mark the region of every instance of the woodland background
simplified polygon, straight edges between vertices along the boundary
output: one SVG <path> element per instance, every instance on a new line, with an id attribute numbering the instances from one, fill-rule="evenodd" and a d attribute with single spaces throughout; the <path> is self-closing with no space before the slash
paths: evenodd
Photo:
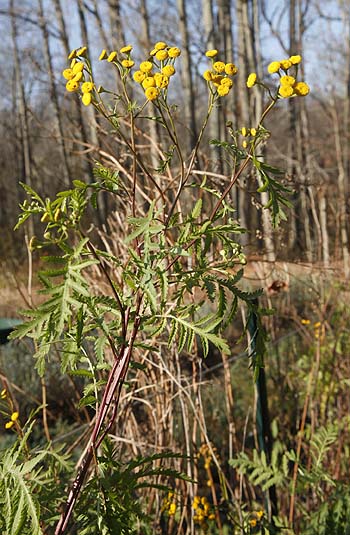
<path id="1" fill-rule="evenodd" d="M 226 61 L 233 61 L 240 67 L 234 92 L 221 103 L 209 124 L 207 139 L 226 139 L 228 121 L 236 127 L 254 126 L 263 104 L 260 90 L 245 91 L 246 74 L 253 71 L 266 76 L 266 66 L 270 61 L 293 54 L 302 54 L 304 74 L 311 88 L 311 95 L 305 100 L 280 102 L 279 117 L 274 116 L 266 157 L 286 171 L 285 182 L 291 187 L 293 206 L 282 229 L 273 233 L 266 212 L 252 209 L 252 203 L 259 207 L 261 199 L 254 195 L 249 177 L 240 183 L 233 200 L 237 208 L 237 218 L 248 231 L 243 240 L 252 246 L 250 251 L 265 255 L 270 260 L 283 259 L 322 263 L 325 267 L 338 261 L 343 263 L 345 273 L 349 274 L 348 178 L 349 174 L 350 30 L 349 2 L 308 0 L 272 1 L 181 0 L 168 2 L 146 1 L 38 0 L 15 2 L 2 0 L 0 13 L 1 35 L 1 112 L 0 221 L 2 232 L 2 254 L 6 255 L 14 246 L 18 254 L 20 238 L 12 233 L 22 195 L 19 180 L 49 195 L 76 178 L 91 177 L 93 158 L 108 160 L 110 155 L 123 160 L 123 154 L 116 154 L 102 123 L 95 117 L 92 109 L 83 114 L 78 100 L 66 93 L 61 72 L 67 65 L 66 58 L 70 50 L 83 44 L 89 46 L 94 69 L 102 84 L 105 73 L 97 59 L 102 48 L 116 49 L 128 42 L 134 45 L 134 55 L 140 57 L 157 40 L 163 39 L 182 47 L 181 73 L 173 100 L 182 105 L 178 120 L 184 124 L 184 142 L 190 151 L 206 100 L 206 85 L 201 75 L 205 68 L 204 51 L 214 47 L 224 52 Z M 199 172 L 212 171 L 218 181 L 223 180 L 227 169 L 215 150 L 209 151 L 205 142 Z M 157 131 L 153 125 L 143 142 L 157 166 Z M 104 222 L 114 206 L 100 206 L 100 222 Z"/>
<path id="2" fill-rule="evenodd" d="M 276 312 L 264 320 L 269 337 L 266 359 L 267 388 L 273 439 L 277 445 L 275 460 L 286 450 L 299 448 L 306 474 L 296 499 L 294 530 L 304 535 L 345 533 L 350 512 L 349 473 L 349 394 L 350 354 L 348 277 L 350 273 L 349 241 L 350 237 L 349 202 L 350 151 L 349 146 L 350 99 L 350 0 L 168 0 L 0 0 L 0 214 L 1 236 L 0 315 L 18 316 L 18 310 L 35 302 L 34 291 L 37 281 L 32 276 L 39 256 L 28 254 L 28 241 L 42 226 L 36 221 L 24 231 L 13 232 L 24 195 L 20 181 L 51 198 L 75 179 L 92 181 L 94 161 L 98 160 L 127 179 L 130 163 L 126 152 L 91 106 L 83 109 L 77 95 L 67 94 L 61 71 L 67 67 L 67 56 L 72 49 L 87 45 L 95 77 L 106 87 L 114 86 L 113 73 L 97 60 L 102 49 L 117 50 L 128 43 L 134 46 L 133 59 L 142 61 L 155 42 L 162 40 L 181 49 L 171 96 L 185 151 L 189 156 L 206 109 L 207 88 L 201 74 L 207 68 L 206 49 L 218 48 L 221 60 L 233 62 L 239 67 L 233 92 L 221 101 L 210 119 L 194 174 L 198 180 L 206 175 L 217 190 L 223 187 L 231 171 L 225 158 L 208 140 L 228 140 L 228 128 L 255 127 L 264 105 L 264 95 L 256 86 L 247 92 L 246 79 L 252 70 L 268 82 L 267 64 L 298 53 L 303 57 L 301 78 L 312 88 L 308 97 L 282 100 L 266 125 L 272 133 L 263 152 L 267 162 L 284 170 L 281 180 L 290 190 L 292 206 L 278 229 L 273 229 L 262 193 L 257 193 L 256 177 L 246 174 L 230 196 L 239 222 L 248 231 L 238 237 L 248 259 L 243 286 L 248 289 L 265 288 L 259 304 Z M 179 459 L 176 467 L 197 480 L 189 486 L 184 482 L 173 484 L 181 494 L 176 517 L 167 516 L 161 533 L 193 532 L 190 501 L 197 495 L 206 495 L 216 507 L 222 498 L 217 466 L 221 465 L 244 515 L 266 505 L 276 504 L 282 519 L 292 515 L 289 500 L 291 473 L 283 474 L 278 462 L 268 476 L 277 486 L 277 496 L 265 498 L 260 487 L 227 466 L 241 451 L 259 450 L 256 421 L 257 393 L 248 365 L 246 333 L 242 336 L 246 318 L 243 306 L 227 335 L 233 353 L 229 358 L 214 351 L 205 362 L 199 355 L 180 355 L 165 347 L 161 356 L 138 350 L 146 369 L 130 371 L 131 390 L 124 392 L 113 438 L 124 458 L 167 450 L 189 454 L 189 459 Z M 84 384 L 82 377 L 60 376 L 58 360 L 52 359 L 43 384 L 32 367 L 33 348 L 24 340 L 23 345 L 9 344 L 0 356 L 1 378 L 6 377 L 22 416 L 45 401 L 49 407 L 37 442 L 45 438 L 68 442 L 70 452 L 79 452 L 91 426 L 91 415 L 86 407 L 77 407 Z M 119 254 L 122 248 L 117 204 L 109 197 L 102 197 L 94 222 L 104 245 Z M 139 133 L 138 145 L 157 170 L 170 149 L 155 121 L 148 121 Z M 164 511 L 161 492 L 146 494 L 156 524 Z M 313 469 L 316 448 L 322 449 L 322 468 Z M 333 532 L 325 520 L 320 524 L 320 513 L 338 522 Z M 104 291 L 103 282 L 92 272 L 90 284 Z M 211 444 L 216 447 L 215 467 L 206 447 Z M 3 432 L 2 444 L 11 443 L 10 434 Z"/>

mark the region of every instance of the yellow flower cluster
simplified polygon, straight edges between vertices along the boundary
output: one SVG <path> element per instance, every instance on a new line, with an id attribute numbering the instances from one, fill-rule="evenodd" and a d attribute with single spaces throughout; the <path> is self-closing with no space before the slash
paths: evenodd
<path id="1" fill-rule="evenodd" d="M 66 69 L 62 72 L 63 77 L 67 80 L 66 85 L 66 90 L 69 92 L 76 92 L 81 90 L 83 105 L 88 106 L 92 101 L 92 94 L 94 89 L 94 85 L 92 81 L 85 81 L 85 64 L 77 59 L 85 56 L 87 50 L 86 46 L 81 48 L 73 50 L 67 58 L 71 60 L 70 67 Z"/>
<path id="2" fill-rule="evenodd" d="M 151 51 L 149 60 L 141 62 L 138 70 L 134 72 L 133 77 L 134 81 L 140 84 L 144 90 L 146 98 L 149 100 L 154 100 L 158 98 L 163 90 L 166 91 L 168 87 L 171 78 L 176 72 L 174 65 L 176 58 L 181 55 L 181 50 L 177 47 L 168 46 L 168 44 L 160 41 L 156 43 Z M 155 73 L 154 69 L 158 69 Z"/>
<path id="3" fill-rule="evenodd" d="M 203 74 L 203 77 L 207 82 L 212 92 L 221 97 L 228 95 L 233 85 L 231 77 L 236 75 L 238 71 L 237 67 L 232 63 L 225 63 L 222 61 L 217 60 L 218 51 L 215 49 L 206 51 L 206 56 L 211 59 L 212 63 L 211 69 L 205 70 Z"/>
<path id="4" fill-rule="evenodd" d="M 250 128 L 242 127 L 240 131 L 240 132 L 243 137 L 249 137 L 253 138 L 256 137 L 257 131 L 257 129 L 253 127 L 254 128 Z M 245 148 L 245 150 L 248 146 L 248 142 L 244 139 L 242 143 L 243 148 Z"/>
<path id="5" fill-rule="evenodd" d="M 175 500 L 175 496 L 174 492 L 171 491 L 167 494 L 169 495 L 165 498 L 164 498 L 161 510 L 162 512 L 166 512 L 169 516 L 174 516 L 176 512 L 177 508 L 177 506 L 174 500 Z"/>
<path id="6" fill-rule="evenodd" d="M 259 524 L 262 519 L 264 515 L 264 511 L 261 510 L 253 512 L 252 516 L 249 520 L 248 522 L 250 526 L 250 527 L 254 528 Z"/>
<path id="7" fill-rule="evenodd" d="M 267 69 L 270 74 L 278 73 L 280 77 L 280 85 L 278 93 L 281 98 L 287 98 L 297 96 L 305 96 L 309 94 L 310 88 L 305 82 L 296 80 L 297 70 L 298 66 L 302 60 L 301 55 L 294 55 L 288 58 L 278 61 L 274 61 L 269 64 Z M 293 68 L 292 75 L 288 71 Z"/>
<path id="8" fill-rule="evenodd" d="M 15 412 L 13 412 L 11 416 L 10 421 L 8 421 L 5 425 L 5 429 L 9 429 L 12 428 L 12 427 L 18 419 L 19 418 L 19 414 L 16 410 Z"/>
<path id="9" fill-rule="evenodd" d="M 194 509 L 195 513 L 193 517 L 194 521 L 202 526 L 206 524 L 207 520 L 215 520 L 215 514 L 213 511 L 211 506 L 208 501 L 206 497 L 201 497 L 197 495 L 193 498 L 192 508 Z"/>

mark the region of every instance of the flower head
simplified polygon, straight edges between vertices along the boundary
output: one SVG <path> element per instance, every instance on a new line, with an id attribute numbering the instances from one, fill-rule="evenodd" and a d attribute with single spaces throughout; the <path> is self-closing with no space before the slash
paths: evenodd
<path id="1" fill-rule="evenodd" d="M 117 53 L 118 52 L 114 51 L 110 53 L 107 59 L 108 62 L 113 62 L 117 55 Z"/>
<path id="2" fill-rule="evenodd" d="M 74 78 L 74 74 L 72 70 L 73 69 L 65 69 L 62 73 L 63 77 L 67 80 L 72 80 L 70 79 Z"/>
<path id="3" fill-rule="evenodd" d="M 302 61 L 302 57 L 299 55 L 294 55 L 290 57 L 289 60 L 293 65 L 297 65 L 298 64 Z"/>
<path id="4" fill-rule="evenodd" d="M 219 73 L 221 73 L 225 71 L 225 63 L 221 61 L 216 61 L 213 65 L 214 70 Z"/>
<path id="5" fill-rule="evenodd" d="M 257 133 L 257 130 L 255 128 L 251 128 L 250 131 L 250 135 L 253 137 L 255 137 Z"/>
<path id="6" fill-rule="evenodd" d="M 247 136 L 247 129 L 246 127 L 242 127 L 241 129 L 241 133 L 244 137 Z"/>
<path id="7" fill-rule="evenodd" d="M 66 85 L 66 88 L 68 92 L 74 92 L 78 90 L 79 88 L 79 82 L 74 80 L 69 80 Z"/>
<path id="8" fill-rule="evenodd" d="M 145 95 L 148 100 L 154 100 L 158 98 L 159 94 L 159 90 L 155 87 L 148 87 L 145 92 Z"/>
<path id="9" fill-rule="evenodd" d="M 84 82 L 81 87 L 82 92 L 85 93 L 89 93 L 93 91 L 94 85 L 92 82 Z"/>
<path id="10" fill-rule="evenodd" d="M 19 412 L 16 411 L 12 413 L 11 417 L 11 421 L 13 422 L 17 421 L 17 420 L 19 416 Z"/>
<path id="11" fill-rule="evenodd" d="M 161 88 L 165 88 L 168 86 L 169 82 L 169 78 L 166 76 L 160 73 L 156 73 L 154 77 L 155 81 L 157 87 Z"/>
<path id="12" fill-rule="evenodd" d="M 85 92 L 87 93 L 83 93 L 82 99 L 82 103 L 86 106 L 90 105 L 92 101 L 92 96 L 91 92 Z"/>
<path id="13" fill-rule="evenodd" d="M 167 48 L 167 44 L 164 42 L 157 42 L 154 46 L 154 48 L 156 51 L 163 50 L 166 48 Z"/>
<path id="14" fill-rule="evenodd" d="M 76 49 L 73 49 L 68 56 L 68 59 L 72 59 L 76 57 L 77 53 L 76 55 Z"/>
<path id="15" fill-rule="evenodd" d="M 5 429 L 9 429 L 12 428 L 13 424 L 14 426 L 14 422 L 12 421 L 10 421 L 5 424 Z"/>
<path id="16" fill-rule="evenodd" d="M 169 58 L 176 58 L 181 55 L 181 50 L 177 47 L 171 47 L 170 49 L 169 47 L 168 54 Z"/>
<path id="17" fill-rule="evenodd" d="M 256 84 L 257 80 L 257 74 L 253 72 L 254 73 L 249 74 L 246 84 L 248 88 L 250 88 L 254 86 Z"/>
<path id="18" fill-rule="evenodd" d="M 310 90 L 309 85 L 304 82 L 299 82 L 295 84 L 293 88 L 296 95 L 301 96 L 305 96 L 309 94 Z"/>
<path id="19" fill-rule="evenodd" d="M 176 73 L 175 69 L 173 65 L 167 65 L 162 68 L 162 74 L 166 75 L 166 76 L 170 77 Z"/>
<path id="20" fill-rule="evenodd" d="M 218 50 L 214 49 L 212 49 L 207 51 L 206 51 L 205 55 L 210 58 L 211 58 L 215 57 L 218 53 Z"/>
<path id="21" fill-rule="evenodd" d="M 293 87 L 289 85 L 281 85 L 279 89 L 279 95 L 283 98 L 287 98 L 292 96 L 294 92 Z"/>
<path id="22" fill-rule="evenodd" d="M 106 50 L 104 48 L 101 52 L 101 53 L 98 59 L 100 60 L 104 60 L 107 59 L 108 55 Z"/>
<path id="23" fill-rule="evenodd" d="M 230 88 L 233 86 L 233 82 L 230 78 L 226 77 L 224 77 L 221 81 L 221 85 L 226 86 Z"/>
<path id="24" fill-rule="evenodd" d="M 170 515 L 175 515 L 177 506 L 176 505 L 175 503 L 171 503 L 169 506 L 168 513 Z"/>
<path id="25" fill-rule="evenodd" d="M 83 75 L 83 72 L 81 71 L 76 74 L 75 75 L 72 79 L 73 81 L 77 81 L 78 82 L 82 79 Z"/>
<path id="26" fill-rule="evenodd" d="M 88 47 L 84 46 L 82 47 L 76 51 L 76 56 L 80 56 L 81 57 L 85 56 L 87 49 L 87 48 Z"/>
<path id="27" fill-rule="evenodd" d="M 225 66 L 225 73 L 228 75 L 232 76 L 238 73 L 238 68 L 232 63 L 227 63 Z"/>
<path id="28" fill-rule="evenodd" d="M 125 46 L 120 49 L 120 53 L 122 53 L 126 54 L 130 52 L 134 48 L 130 45 L 127 45 Z"/>
<path id="29" fill-rule="evenodd" d="M 132 67 L 135 63 L 133 60 L 129 60 L 125 59 L 124 61 L 123 59 L 121 63 L 123 67 L 128 69 Z"/>
<path id="30" fill-rule="evenodd" d="M 156 83 L 154 77 L 152 76 L 148 76 L 143 80 L 142 85 L 145 90 L 148 88 L 153 87 L 155 87 Z"/>
<path id="31" fill-rule="evenodd" d="M 288 59 L 284 59 L 286 60 L 281 60 L 280 63 L 282 69 L 286 71 L 292 66 L 292 62 Z"/>
<path id="32" fill-rule="evenodd" d="M 205 70 L 203 74 L 203 78 L 207 81 L 211 81 L 213 79 L 213 75 L 212 71 L 208 70 Z"/>
<path id="33" fill-rule="evenodd" d="M 281 66 L 280 62 L 278 61 L 274 61 L 269 64 L 267 69 L 270 74 L 277 73 Z"/>
<path id="34" fill-rule="evenodd" d="M 289 85 L 293 86 L 294 85 L 296 80 L 295 79 L 293 76 L 285 75 L 280 77 L 280 84 L 283 85 Z"/>
<path id="35" fill-rule="evenodd" d="M 138 70 L 133 74 L 133 78 L 135 82 L 140 83 L 142 83 L 146 76 L 146 74 L 140 70 Z"/>
<path id="36" fill-rule="evenodd" d="M 139 67 L 139 70 L 145 73 L 148 73 L 152 71 L 153 65 L 150 61 L 145 61 L 141 63 Z"/>
<path id="37" fill-rule="evenodd" d="M 217 89 L 218 95 L 222 97 L 228 95 L 230 91 L 230 87 L 226 85 L 220 85 Z"/>
<path id="38" fill-rule="evenodd" d="M 168 58 L 168 54 L 167 50 L 165 50 L 161 49 L 163 50 L 158 50 L 155 55 L 156 59 L 159 61 L 163 61 L 167 59 Z"/>

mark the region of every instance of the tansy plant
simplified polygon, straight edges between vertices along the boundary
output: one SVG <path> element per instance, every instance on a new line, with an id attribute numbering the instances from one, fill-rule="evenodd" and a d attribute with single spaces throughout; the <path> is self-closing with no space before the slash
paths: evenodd
<path id="1" fill-rule="evenodd" d="M 35 214 L 40 220 L 40 236 L 31 238 L 30 250 L 49 248 L 50 253 L 41 259 L 48 266 L 39 273 L 44 299 L 39 306 L 24 313 L 28 319 L 16 330 L 15 337 L 31 336 L 35 341 L 37 350 L 34 356 L 38 372 L 44 375 L 46 362 L 54 350 L 60 354 L 62 373 L 83 374 L 90 380 L 80 404 L 96 411 L 93 428 L 55 532 L 59 535 L 68 532 L 75 506 L 88 475 L 92 478 L 91 468 L 98 460 L 97 452 L 113 427 L 118 411 L 118 403 L 129 368 L 141 366 L 144 353 L 166 352 L 165 345 L 181 353 L 207 355 L 211 344 L 226 354 L 231 352 L 223 332 L 235 315 L 240 300 L 246 303 L 248 314 L 258 314 L 255 301 L 260 292 L 246 293 L 239 287 L 245 256 L 236 238 L 243 230 L 234 218 L 235 207 L 227 202 L 228 194 L 244 171 L 251 165 L 256 167 L 270 196 L 270 204 L 275 224 L 280 216 L 280 205 L 287 202 L 283 195 L 285 189 L 278 180 L 279 172 L 262 161 L 256 148 L 268 137 L 262 122 L 279 99 L 280 87 L 264 112 L 260 122 L 244 132 L 231 130 L 232 143 L 212 142 L 222 146 L 232 157 L 232 172 L 220 191 L 204 180 L 200 184 L 193 173 L 201 140 L 214 105 L 234 89 L 233 79 L 239 69 L 233 64 L 219 60 L 217 50 L 205 53 L 212 66 L 202 74 L 208 86 L 208 107 L 194 148 L 189 157 L 183 150 L 169 90 L 176 72 L 180 49 L 159 41 L 137 66 L 131 44 L 116 51 L 102 51 L 98 59 L 113 71 L 114 89 L 103 88 L 94 77 L 86 47 L 75 50 L 69 55 L 70 66 L 63 71 L 67 92 L 78 94 L 85 106 L 92 105 L 115 133 L 126 163 L 108 167 L 98 163 L 95 167 L 93 181 L 73 180 L 72 188 L 61 192 L 52 200 L 43 198 L 29 186 L 23 185 L 29 197 L 21 206 L 22 212 L 17 227 Z M 109 195 L 118 206 L 119 234 L 114 248 L 101 246 L 107 240 L 97 240 L 88 222 L 87 210 L 90 205 L 96 207 L 101 193 Z M 137 144 L 146 120 L 157 122 L 163 132 L 158 149 L 160 162 L 157 170 Z M 255 353 L 251 355 L 256 378 L 263 363 L 264 335 L 259 323 Z M 197 521 L 212 520 L 214 512 L 201 500 L 193 510 Z M 99 285 L 90 283 L 92 267 L 104 281 Z M 166 504 L 167 515 L 173 516 L 176 511 L 175 499 Z M 248 86 L 258 83 L 271 92 L 263 83 L 249 75 Z M 242 148 L 240 139 L 246 134 L 246 145 Z M 115 73 L 120 79 L 115 90 Z M 298 85 L 289 84 L 295 92 Z"/>

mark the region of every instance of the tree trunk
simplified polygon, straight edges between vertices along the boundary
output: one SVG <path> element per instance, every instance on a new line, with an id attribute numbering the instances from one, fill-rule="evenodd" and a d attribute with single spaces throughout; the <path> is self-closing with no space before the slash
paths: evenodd
<path id="1" fill-rule="evenodd" d="M 120 0 L 108 0 L 109 11 L 109 15 L 111 31 L 111 38 L 112 48 L 115 50 L 126 44 L 125 35 L 123 26 L 122 22 L 121 11 Z"/>
<path id="2" fill-rule="evenodd" d="M 18 108 L 20 124 L 22 143 L 23 170 L 22 181 L 29 186 L 32 186 L 32 170 L 31 151 L 29 134 L 28 115 L 25 94 L 21 68 L 20 53 L 18 45 L 18 36 L 16 18 L 14 7 L 14 0 L 9 0 L 9 13 L 11 21 L 12 38 L 14 54 L 14 65 L 16 77 L 16 87 L 18 98 Z M 30 237 L 34 235 L 33 219 L 29 217 L 28 224 L 28 230 Z"/>
<path id="3" fill-rule="evenodd" d="M 160 145 L 160 134 L 158 126 L 155 120 L 148 121 L 149 129 L 149 133 L 151 140 L 150 154 L 151 158 L 151 162 L 153 169 L 157 168 L 159 164 L 159 156 L 156 147 Z M 148 8 L 146 0 L 141 0 L 140 6 L 140 10 L 142 19 L 142 45 L 150 50 L 151 48 L 151 44 L 149 22 Z M 155 107 L 153 104 L 149 103 L 151 110 L 151 115 L 157 116 L 157 112 Z"/>
<path id="4" fill-rule="evenodd" d="M 204 41 L 206 49 L 215 49 L 217 47 L 213 14 L 213 4 L 212 0 L 202 0 L 203 19 L 204 37 Z M 214 139 L 221 140 L 221 127 L 219 101 L 216 104 L 216 106 L 213 111 L 208 126 L 208 131 L 210 139 Z M 222 166 L 221 153 L 219 148 L 211 146 L 210 151 L 213 163 L 217 172 L 222 172 Z M 220 49 L 221 58 L 222 58 L 224 51 Z"/>
<path id="5" fill-rule="evenodd" d="M 189 124 L 190 129 L 189 136 L 189 148 L 191 151 L 194 147 L 197 139 L 197 133 L 195 113 L 195 99 L 193 85 L 193 81 L 191 63 L 191 55 L 189 47 L 189 42 L 187 20 L 185 1 L 183 0 L 177 0 L 178 11 L 179 15 L 179 28 L 181 36 L 182 46 L 182 83 L 185 97 L 184 102 L 186 118 L 185 124 Z"/>
<path id="6" fill-rule="evenodd" d="M 50 95 L 53 106 L 54 118 L 57 130 L 57 142 L 62 164 L 62 169 L 64 185 L 68 188 L 70 181 L 70 173 L 68 161 L 68 157 L 66 145 L 59 106 L 58 98 L 55 81 L 50 50 L 49 37 L 43 9 L 43 0 L 38 0 L 38 11 L 39 25 L 42 32 L 44 44 L 44 56 L 48 71 L 49 77 Z"/>

